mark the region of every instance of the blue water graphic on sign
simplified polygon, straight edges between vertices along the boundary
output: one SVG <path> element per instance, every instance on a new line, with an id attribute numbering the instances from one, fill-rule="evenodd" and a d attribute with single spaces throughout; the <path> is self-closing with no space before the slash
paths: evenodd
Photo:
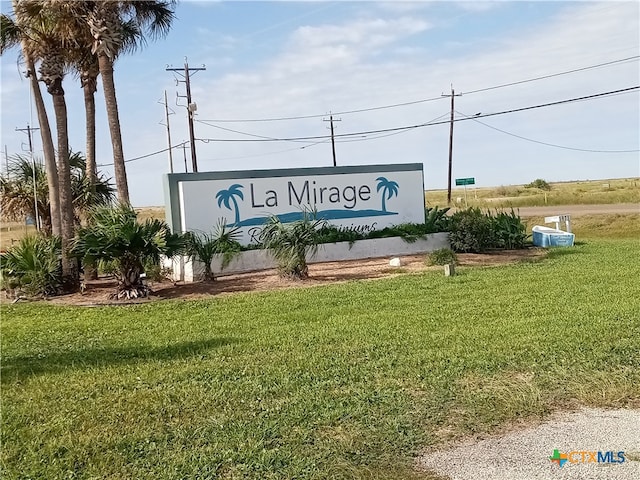
<path id="1" fill-rule="evenodd" d="M 358 210 L 358 211 L 333 209 L 329 210 L 319 211 L 313 216 L 318 219 L 331 220 L 379 216 L 398 215 L 398 212 L 393 212 L 377 210 Z M 239 227 L 264 225 L 272 216 L 263 216 L 246 219 L 228 226 Z M 273 216 L 278 218 L 283 223 L 287 223 L 302 220 L 305 214 L 302 210 Z M 310 215 L 307 211 L 306 216 Z"/>

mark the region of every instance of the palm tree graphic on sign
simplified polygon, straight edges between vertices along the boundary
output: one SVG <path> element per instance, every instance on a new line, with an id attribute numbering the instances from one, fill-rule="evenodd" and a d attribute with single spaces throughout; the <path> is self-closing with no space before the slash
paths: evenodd
<path id="1" fill-rule="evenodd" d="M 382 208 L 383 212 L 387 212 L 386 205 L 386 200 L 390 199 L 394 196 L 397 196 L 398 194 L 399 185 L 395 181 L 391 181 L 384 177 L 379 177 L 375 180 L 378 181 L 377 189 L 378 193 L 382 188 Z"/>
<path id="2" fill-rule="evenodd" d="M 243 200 L 245 199 L 241 190 L 243 186 L 239 184 L 233 184 L 226 190 L 222 190 L 217 193 L 216 197 L 218 200 L 218 205 L 220 208 L 223 203 L 226 208 L 231 210 L 235 210 L 235 223 L 228 226 L 237 225 L 240 221 L 239 209 L 237 201 L 235 197 L 238 197 Z M 232 209 L 231 202 L 234 204 Z"/>

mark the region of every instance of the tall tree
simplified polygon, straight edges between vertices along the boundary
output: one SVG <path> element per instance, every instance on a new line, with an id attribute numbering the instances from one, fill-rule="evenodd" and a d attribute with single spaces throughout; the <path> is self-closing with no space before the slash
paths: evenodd
<path id="1" fill-rule="evenodd" d="M 25 19 L 22 23 L 30 25 L 30 54 L 40 59 L 39 74 L 52 98 L 57 132 L 57 169 L 58 173 L 61 228 L 63 285 L 66 290 L 73 291 L 79 286 L 79 273 L 77 261 L 69 255 L 69 250 L 74 234 L 74 218 L 69 157 L 67 111 L 63 81 L 68 65 L 65 53 L 71 45 L 75 44 L 74 36 L 64 36 L 62 27 L 69 21 L 56 6 L 56 2 L 43 2 L 36 0 L 15 0 L 14 7 L 17 18 Z"/>
<path id="2" fill-rule="evenodd" d="M 130 203 L 128 185 L 121 136 L 121 131 L 114 79 L 114 62 L 118 55 L 129 49 L 139 46 L 144 42 L 144 37 L 140 36 L 140 41 L 135 44 L 127 44 L 125 26 L 146 34 L 152 38 L 157 38 L 167 34 L 174 18 L 175 0 L 159 1 L 155 0 L 127 1 L 97 0 L 95 1 L 75 2 L 78 4 L 82 3 L 87 12 L 86 19 L 93 40 L 92 51 L 98 58 L 99 71 L 102 81 L 113 151 L 115 179 L 120 203 Z"/>
<path id="3" fill-rule="evenodd" d="M 20 13 L 21 9 L 17 8 L 18 0 L 13 0 L 14 13 L 16 17 L 15 21 L 3 13 L 0 18 L 0 54 L 4 54 L 4 50 L 20 44 L 26 68 L 26 74 L 29 80 L 37 112 L 45 162 L 49 201 L 51 208 L 51 228 L 54 235 L 61 236 L 61 218 L 59 194 L 59 182 L 53 140 L 47 113 L 40 89 L 36 71 L 36 59 L 34 55 L 34 38 L 29 31 L 38 27 L 31 24 L 28 16 Z"/>
<path id="4" fill-rule="evenodd" d="M 19 155 L 9 157 L 8 167 L 9 171 L 7 176 L 0 176 L 0 207 L 4 219 L 12 221 L 21 221 L 26 217 L 35 218 L 34 197 L 34 177 L 36 181 L 36 188 L 38 200 L 38 210 L 42 221 L 43 231 L 47 234 L 51 233 L 51 209 L 48 200 L 48 186 L 44 169 L 40 161 L 32 162 L 29 158 Z M 95 206 L 110 204 L 115 198 L 115 190 L 109 179 L 99 172 L 92 187 L 86 175 L 85 160 L 81 154 L 71 152 L 69 156 L 74 214 L 74 220 L 76 227 L 80 227 L 81 220 L 86 220 L 89 210 Z"/>

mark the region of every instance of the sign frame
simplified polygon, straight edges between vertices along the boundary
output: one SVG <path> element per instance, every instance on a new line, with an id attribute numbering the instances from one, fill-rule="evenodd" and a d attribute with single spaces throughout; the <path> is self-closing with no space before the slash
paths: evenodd
<path id="1" fill-rule="evenodd" d="M 275 185 L 293 181 L 301 181 L 305 178 L 315 178 L 319 180 L 325 178 L 329 181 L 340 182 L 342 175 L 353 175 L 353 179 L 379 174 L 385 180 L 393 180 L 391 173 L 395 172 L 407 179 L 407 174 L 411 175 L 407 192 L 412 205 L 418 201 L 418 179 L 411 174 L 419 175 L 420 201 L 420 211 L 415 206 L 410 208 L 397 216 L 398 223 L 415 222 L 424 222 L 425 216 L 423 163 L 409 163 L 405 164 L 362 165 L 348 166 L 291 168 L 260 170 L 245 170 L 187 173 L 164 174 L 163 179 L 165 194 L 165 220 L 173 232 L 180 232 L 190 230 L 189 217 L 194 208 L 208 208 L 205 202 L 201 207 L 196 207 L 193 199 L 195 194 L 191 192 L 189 203 L 185 198 L 185 190 L 194 188 L 202 190 L 209 184 L 213 186 L 223 181 L 238 187 L 237 183 L 253 183 L 257 185 L 273 179 Z M 384 192 L 376 190 L 376 184 L 368 187 L 372 197 Z M 204 203 L 206 197 L 211 201 L 215 201 L 213 190 L 211 196 L 202 197 Z M 199 185 L 189 186 L 190 182 L 203 182 Z M 245 196 L 249 193 L 248 187 L 244 190 Z M 409 220 L 403 220 L 403 217 L 413 217 Z M 329 220 L 331 224 L 339 224 L 339 221 L 333 222 Z M 394 182 L 395 186 L 397 196 L 398 185 Z M 345 181 L 349 181 L 350 177 L 344 177 Z"/>

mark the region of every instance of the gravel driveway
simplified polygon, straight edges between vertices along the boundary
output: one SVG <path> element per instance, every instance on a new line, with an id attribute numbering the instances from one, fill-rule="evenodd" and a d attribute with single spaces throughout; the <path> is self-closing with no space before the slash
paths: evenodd
<path id="1" fill-rule="evenodd" d="M 436 473 L 452 480 L 588 480 L 640 480 L 640 410 L 618 410 L 584 409 L 577 412 L 557 414 L 539 426 L 457 447 L 451 450 L 435 452 L 425 455 L 419 459 L 419 467 Z M 625 459 L 624 463 L 582 463 L 582 454 L 573 453 L 570 459 L 577 463 L 566 461 L 561 468 L 557 462 L 552 462 L 550 456 L 554 455 L 554 450 L 561 454 L 576 452 L 614 452 L 614 459 L 619 460 L 617 452 L 624 452 Z M 584 455 L 585 461 L 589 459 L 588 453 Z"/>

